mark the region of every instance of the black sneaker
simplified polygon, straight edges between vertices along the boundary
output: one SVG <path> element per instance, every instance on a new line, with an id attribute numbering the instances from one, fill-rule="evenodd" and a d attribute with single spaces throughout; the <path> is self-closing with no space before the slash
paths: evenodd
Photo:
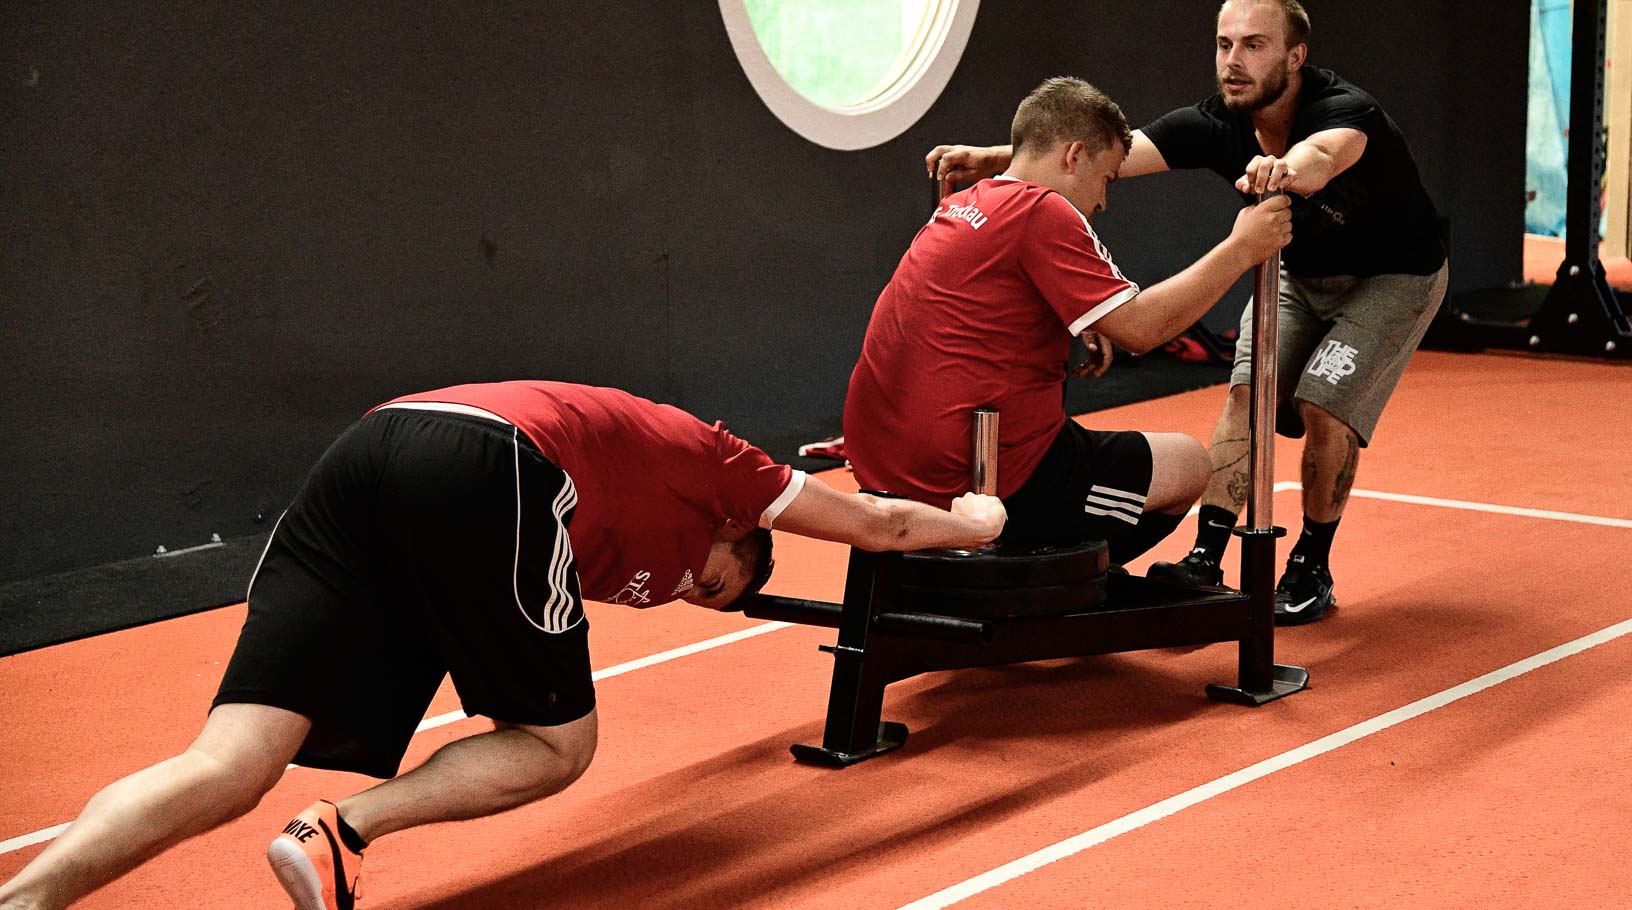
<path id="1" fill-rule="evenodd" d="M 1193 586 L 1220 586 L 1223 581 L 1223 571 L 1220 563 L 1209 558 L 1203 550 L 1198 549 L 1193 551 L 1177 563 L 1163 562 L 1153 563 L 1147 571 L 1147 577 Z"/>
<path id="2" fill-rule="evenodd" d="M 1276 625 L 1298 625 L 1312 623 L 1322 618 L 1336 603 L 1333 593 L 1333 578 L 1325 565 L 1306 564 L 1303 556 L 1294 554 L 1289 558 L 1286 569 L 1276 588 L 1274 612 Z"/>

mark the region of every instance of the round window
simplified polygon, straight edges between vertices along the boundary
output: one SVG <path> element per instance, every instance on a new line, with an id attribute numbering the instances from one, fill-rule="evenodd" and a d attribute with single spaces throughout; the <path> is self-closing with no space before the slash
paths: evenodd
<path id="1" fill-rule="evenodd" d="M 829 148 L 849 150 L 876 146 L 902 133 L 922 116 L 945 86 L 966 45 L 980 0 L 719 0 L 732 46 L 758 95 L 785 124 L 811 141 Z"/>

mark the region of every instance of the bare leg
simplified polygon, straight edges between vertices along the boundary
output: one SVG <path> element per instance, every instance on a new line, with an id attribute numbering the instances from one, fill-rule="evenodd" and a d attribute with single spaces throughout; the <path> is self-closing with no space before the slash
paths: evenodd
<path id="1" fill-rule="evenodd" d="M 197 740 L 183 753 L 114 782 L 93 796 L 72 825 L 0 890 L 0 909 L 61 908 L 131 870 L 176 843 L 216 827 L 251 810 L 282 775 L 311 726 L 306 717 L 263 705 L 229 704 L 214 708 Z"/>
<path id="2" fill-rule="evenodd" d="M 1144 433 L 1152 453 L 1152 476 L 1142 515 L 1130 533 L 1119 534 L 1110 538 L 1110 559 L 1117 564 L 1123 564 L 1142 554 L 1173 532 L 1182 521 L 1188 509 L 1205 487 L 1209 473 L 1209 463 L 1206 450 L 1199 441 L 1187 435 L 1174 433 Z"/>
<path id="3" fill-rule="evenodd" d="M 1220 508 L 1230 516 L 1239 515 L 1247 499 L 1250 473 L 1248 462 L 1249 449 L 1248 430 L 1250 407 L 1250 388 L 1244 384 L 1231 387 L 1201 468 L 1206 477 L 1203 490 L 1199 493 L 1202 506 Z M 1149 575 L 1187 584 L 1221 584 L 1223 576 L 1219 563 L 1228 544 L 1232 520 L 1204 513 L 1198 522 L 1196 544 L 1191 553 L 1178 563 L 1159 561 L 1151 566 Z"/>
<path id="4" fill-rule="evenodd" d="M 1209 450 L 1212 467 L 1211 476 L 1200 503 L 1221 508 L 1238 515 L 1245 506 L 1249 490 L 1250 466 L 1248 462 L 1250 451 L 1249 425 L 1250 421 L 1250 386 L 1236 385 L 1230 388 L 1225 407 L 1215 428 Z"/>
<path id="5" fill-rule="evenodd" d="M 1208 483 L 1209 467 L 1207 450 L 1195 439 L 1185 434 L 1173 433 L 1144 433 L 1152 451 L 1152 479 L 1145 506 L 1145 510 L 1183 515 L 1196 500 Z"/>
<path id="6" fill-rule="evenodd" d="M 597 713 L 593 711 L 581 719 L 555 727 L 496 724 L 496 730 L 447 743 L 421 766 L 338 803 L 341 816 L 365 841 L 418 825 L 480 817 L 508 810 L 559 792 L 578 778 L 588 767 L 597 743 Z"/>
<path id="7" fill-rule="evenodd" d="M 1324 410 L 1307 402 L 1299 401 L 1297 404 L 1307 430 L 1307 437 L 1304 443 L 1301 468 L 1303 489 L 1302 496 L 1304 516 L 1314 521 L 1324 523 L 1337 521 L 1341 517 L 1354 482 L 1359 452 L 1358 438 L 1351 428 Z"/>

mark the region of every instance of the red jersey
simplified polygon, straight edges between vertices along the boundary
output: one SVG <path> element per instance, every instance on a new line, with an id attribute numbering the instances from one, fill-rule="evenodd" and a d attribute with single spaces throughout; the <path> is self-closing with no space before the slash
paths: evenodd
<path id="1" fill-rule="evenodd" d="M 517 381 L 458 386 L 400 397 L 387 404 L 414 402 L 454 404 L 478 408 L 504 418 L 526 435 L 550 461 L 565 472 L 578 497 L 568 529 L 584 598 L 643 607 L 669 602 L 684 594 L 700 576 L 716 532 L 728 517 L 748 527 L 768 527 L 802 488 L 805 475 L 772 461 L 764 452 L 734 436 L 717 423 L 711 426 L 674 407 L 655 403 L 619 390 L 545 381 Z"/>
<path id="2" fill-rule="evenodd" d="M 991 406 L 999 411 L 999 496 L 1010 496 L 1028 480 L 1065 421 L 1062 386 L 1074 336 L 1138 294 L 1139 288 L 1120 273 L 1083 215 L 1061 195 L 1035 184 L 999 176 L 947 197 L 915 238 L 876 304 L 849 387 L 844 412 L 846 450 L 860 484 L 944 507 L 970 488 L 972 410 Z"/>

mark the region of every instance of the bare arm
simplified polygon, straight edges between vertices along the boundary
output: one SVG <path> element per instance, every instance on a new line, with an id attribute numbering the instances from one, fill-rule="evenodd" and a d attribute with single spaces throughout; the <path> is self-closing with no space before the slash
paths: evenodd
<path id="1" fill-rule="evenodd" d="M 1183 271 L 1139 293 L 1137 297 L 1095 321 L 1092 328 L 1134 354 L 1141 354 L 1171 339 L 1200 319 L 1247 269 L 1261 263 L 1291 240 L 1290 199 L 1281 195 L 1242 210 L 1229 237 Z"/>
<path id="2" fill-rule="evenodd" d="M 961 145 L 939 145 L 926 155 L 926 168 L 929 175 L 943 181 L 968 182 L 994 176 L 1008 167 L 1012 159 L 1013 149 L 1011 145 L 980 147 Z"/>
<path id="3" fill-rule="evenodd" d="M 849 544 L 869 551 L 902 550 L 949 547 L 979 547 L 991 542 L 1000 534 L 1006 520 L 1006 510 L 996 497 L 967 494 L 954 501 L 951 512 L 908 500 L 887 499 L 865 494 L 843 494 L 812 477 L 776 520 L 776 528 L 805 536 Z"/>
<path id="4" fill-rule="evenodd" d="M 1293 146 L 1282 157 L 1256 156 L 1249 162 L 1245 174 L 1236 181 L 1236 188 L 1243 193 L 1284 191 L 1307 197 L 1322 190 L 1330 181 L 1356 163 L 1368 145 L 1365 132 L 1351 128 L 1336 128 L 1316 132 Z"/>
<path id="5" fill-rule="evenodd" d="M 1117 178 L 1121 179 L 1168 171 L 1169 167 L 1161 152 L 1142 130 L 1135 130 L 1132 134 L 1132 147 L 1119 169 Z"/>
<path id="6" fill-rule="evenodd" d="M 965 182 L 986 178 L 1000 173 L 1010 165 L 1013 155 L 1013 145 L 982 147 L 959 145 L 939 145 L 926 154 L 926 167 L 928 174 L 942 180 Z M 1140 129 L 1132 133 L 1132 147 L 1118 171 L 1119 179 L 1165 171 L 1169 168 L 1162 154 Z"/>

